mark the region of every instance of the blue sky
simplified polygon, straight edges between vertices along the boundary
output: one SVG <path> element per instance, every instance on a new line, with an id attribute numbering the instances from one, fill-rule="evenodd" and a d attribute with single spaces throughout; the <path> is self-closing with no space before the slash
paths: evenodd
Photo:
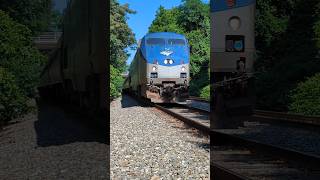
<path id="1" fill-rule="evenodd" d="M 179 5 L 180 5 L 182 0 L 118 0 L 120 4 L 123 4 L 128 3 L 130 8 L 131 9 L 136 11 L 136 14 L 130 14 L 129 13 L 127 23 L 128 21 L 129 26 L 133 31 L 135 33 L 135 37 L 137 41 L 143 37 L 148 31 L 148 29 L 155 17 L 156 12 L 160 5 L 161 5 L 166 9 L 170 9 Z M 56 9 L 62 12 L 62 11 L 66 6 L 66 4 L 67 0 L 54 0 L 55 5 L 55 9 Z M 136 51 L 130 50 L 129 49 L 129 53 L 132 55 L 127 59 L 127 64 L 130 64 L 134 56 L 135 52 Z M 201 0 L 204 2 L 209 4 L 209 0 Z"/>
<path id="2" fill-rule="evenodd" d="M 156 12 L 160 5 L 161 5 L 166 9 L 170 9 L 177 6 L 181 4 L 181 0 L 119 0 L 119 3 L 122 4 L 128 3 L 130 8 L 131 9 L 136 11 L 136 14 L 132 14 L 128 15 L 128 19 L 127 21 L 129 25 L 129 27 L 134 31 L 137 42 L 148 32 L 148 29 L 155 17 Z M 130 64 L 134 56 L 135 52 L 136 51 L 128 50 L 131 55 L 127 60 L 127 64 Z M 210 1 L 208 0 L 204 0 L 202 1 L 207 3 Z"/>
<path id="3" fill-rule="evenodd" d="M 55 0 L 53 1 L 54 5 L 54 9 L 59 10 L 61 13 L 65 7 L 66 9 L 66 2 L 68 1 L 64 0 Z"/>

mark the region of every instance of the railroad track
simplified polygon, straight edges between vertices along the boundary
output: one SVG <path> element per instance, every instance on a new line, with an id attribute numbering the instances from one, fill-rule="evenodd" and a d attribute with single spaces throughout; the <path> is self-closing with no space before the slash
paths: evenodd
<path id="1" fill-rule="evenodd" d="M 291 114 L 279 112 L 266 111 L 262 110 L 254 110 L 254 115 L 252 116 L 256 119 L 258 119 L 268 121 L 272 121 L 285 122 L 298 124 L 303 125 L 305 125 L 320 126 L 320 117 L 305 116 L 296 114 Z"/>
<path id="2" fill-rule="evenodd" d="M 316 127 L 320 126 L 320 116 L 307 116 L 296 114 L 291 114 L 282 112 L 278 112 L 261 110 L 254 110 L 254 112 L 252 120 L 258 121 L 275 122 L 291 123 L 294 124 L 310 126 L 316 126 Z M 199 102 L 206 103 L 210 103 L 210 102 L 202 98 L 196 97 L 190 97 L 189 100 L 197 101 Z"/>
<path id="3" fill-rule="evenodd" d="M 205 134 L 209 135 L 210 133 L 210 126 L 209 113 L 205 111 L 200 109 L 194 108 L 185 105 L 177 104 L 173 105 L 175 106 L 167 106 L 155 104 L 153 104 L 153 106 L 162 111 L 182 121 L 188 125 L 197 129 Z"/>
<path id="4" fill-rule="evenodd" d="M 242 179 L 240 180 L 247 179 L 320 179 L 320 156 L 308 154 L 302 152 L 252 140 L 229 134 L 216 130 L 210 129 L 209 112 L 205 112 L 205 111 L 183 105 L 178 105 L 174 106 L 170 105 L 160 105 L 142 101 L 182 121 L 188 125 L 197 129 L 205 134 L 210 135 L 211 162 L 212 177 L 215 179 Z"/>

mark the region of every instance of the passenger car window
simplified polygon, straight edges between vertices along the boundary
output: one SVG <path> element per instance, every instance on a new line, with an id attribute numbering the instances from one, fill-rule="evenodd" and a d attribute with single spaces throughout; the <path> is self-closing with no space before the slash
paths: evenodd
<path id="1" fill-rule="evenodd" d="M 169 39 L 168 42 L 169 45 L 185 45 L 185 40 L 181 39 Z"/>
<path id="2" fill-rule="evenodd" d="M 164 45 L 165 44 L 165 40 L 161 38 L 148 38 L 147 40 L 147 44 L 150 45 Z"/>

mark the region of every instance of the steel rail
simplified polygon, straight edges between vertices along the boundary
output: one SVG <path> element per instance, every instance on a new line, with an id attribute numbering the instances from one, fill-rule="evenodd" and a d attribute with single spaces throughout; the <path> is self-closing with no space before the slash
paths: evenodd
<path id="1" fill-rule="evenodd" d="M 189 118 L 182 116 L 182 115 L 164 107 L 156 104 L 153 104 L 153 106 L 162 111 L 165 112 L 170 115 L 182 121 L 190 126 L 195 128 L 199 130 L 205 134 L 209 135 L 210 133 L 210 127 L 204 125 Z M 194 108 L 190 108 L 188 109 L 192 109 Z M 184 107 L 189 107 L 187 106 L 186 106 Z M 197 108 L 196 110 L 198 110 Z"/>
<path id="2" fill-rule="evenodd" d="M 270 153 L 279 155 L 281 157 L 286 157 L 286 159 L 297 160 L 302 162 L 306 162 L 312 164 L 320 164 L 320 156 L 308 154 L 298 151 L 282 147 L 256 141 L 234 135 L 229 134 L 220 132 L 202 124 L 173 111 L 157 104 L 149 103 L 148 104 L 155 107 L 160 110 L 176 118 L 197 129 L 206 134 L 210 135 L 212 144 L 225 144 L 223 143 L 232 144 L 237 144 L 243 146 L 245 145 L 249 147 L 253 147 L 254 149 L 258 149 L 270 152 Z"/>
<path id="3" fill-rule="evenodd" d="M 289 122 L 294 123 L 305 124 L 309 125 L 320 126 L 320 117 L 314 116 L 307 116 L 296 114 L 290 114 L 281 112 L 277 112 L 260 110 L 254 110 L 254 114 L 253 117 L 254 117 L 271 120 L 273 121 L 277 120 L 278 121 Z"/>
<path id="4" fill-rule="evenodd" d="M 210 141 L 210 145 L 220 145 L 230 144 L 248 148 L 260 152 L 264 152 L 269 154 L 273 157 L 286 159 L 289 162 L 298 162 L 305 165 L 307 167 L 312 168 L 317 167 L 320 163 L 320 156 L 308 154 L 298 151 L 282 147 L 260 142 L 246 138 L 243 138 L 238 136 L 220 132 L 212 129 L 209 127 L 195 121 L 189 118 L 183 116 L 166 108 L 156 104 L 153 104 L 153 106 L 180 120 L 204 133 L 209 135 L 211 140 Z M 244 177 L 224 167 L 220 166 L 216 164 L 212 164 L 213 168 L 217 174 L 213 175 L 217 178 L 223 177 L 224 178 L 238 180 L 249 179 L 246 177 Z"/>
<path id="5" fill-rule="evenodd" d="M 192 100 L 203 102 L 209 103 L 211 102 L 203 98 L 199 97 L 198 97 L 191 96 L 187 99 Z"/>
<path id="6" fill-rule="evenodd" d="M 182 121 L 188 125 L 197 129 L 203 133 L 210 136 L 210 144 L 219 146 L 228 145 L 230 144 L 234 146 L 245 147 L 260 152 L 265 152 L 274 157 L 279 158 L 283 158 L 289 162 L 302 163 L 305 167 L 312 168 L 320 166 L 320 156 L 308 154 L 298 151 L 282 147 L 260 142 L 246 138 L 243 138 L 238 136 L 225 133 L 214 130 L 209 127 L 195 121 L 189 118 L 185 117 L 180 114 L 159 105 L 144 101 L 138 98 L 139 101 L 147 104 L 154 107 Z M 244 177 L 226 168 L 213 163 L 212 165 L 213 171 L 214 169 L 217 174 L 214 175 L 215 178 L 221 177 L 233 180 L 238 180 L 249 179 L 246 177 Z"/>
<path id="7" fill-rule="evenodd" d="M 255 120 L 261 121 L 265 120 L 266 121 L 271 121 L 276 122 L 274 121 L 282 122 L 286 122 L 300 124 L 305 125 L 320 126 L 320 116 L 308 116 L 297 114 L 293 114 L 282 112 L 269 111 L 263 110 L 259 110 L 257 109 L 252 112 L 254 112 L 253 117 L 258 118 Z M 202 102 L 211 103 L 205 99 L 197 97 L 192 97 L 192 96 L 188 99 Z"/>
<path id="8" fill-rule="evenodd" d="M 284 158 L 291 161 L 298 161 L 303 163 L 304 165 L 309 164 L 309 167 L 314 167 L 320 165 L 320 156 L 308 154 L 303 152 L 298 151 L 282 147 L 260 142 L 246 138 L 244 138 L 234 135 L 224 133 L 213 130 L 211 130 L 210 136 L 213 137 L 210 142 L 213 144 L 221 145 L 226 144 L 238 145 L 243 146 L 261 151 L 267 152 L 282 158 Z"/>
<path id="9" fill-rule="evenodd" d="M 224 179 L 229 180 L 249 180 L 249 178 L 247 177 L 245 177 L 237 173 L 230 170 L 215 163 L 210 163 L 211 169 L 213 174 L 211 175 L 213 179 L 222 180 Z"/>

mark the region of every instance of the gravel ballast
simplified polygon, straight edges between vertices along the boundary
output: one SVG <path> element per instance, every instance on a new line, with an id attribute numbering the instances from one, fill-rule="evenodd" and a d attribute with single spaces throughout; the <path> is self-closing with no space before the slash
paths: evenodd
<path id="1" fill-rule="evenodd" d="M 104 142 L 104 138 L 96 134 L 95 130 L 90 128 L 83 123 L 78 121 L 77 116 L 69 116 L 60 109 L 53 107 L 43 106 L 39 109 L 39 113 L 33 113 L 29 114 L 23 118 L 17 119 L 18 122 L 6 127 L 0 133 L 0 179 L 91 179 L 108 179 L 109 175 L 108 167 L 109 163 L 109 157 L 108 147 Z"/>
<path id="2" fill-rule="evenodd" d="M 193 130 L 185 128 L 182 123 L 160 111 L 152 107 L 143 107 L 134 100 L 127 96 L 123 96 L 122 99 L 118 99 L 111 103 L 110 108 L 111 118 L 110 125 L 111 155 L 111 179 L 202 179 L 209 179 L 209 142 L 208 138 L 198 134 Z"/>

